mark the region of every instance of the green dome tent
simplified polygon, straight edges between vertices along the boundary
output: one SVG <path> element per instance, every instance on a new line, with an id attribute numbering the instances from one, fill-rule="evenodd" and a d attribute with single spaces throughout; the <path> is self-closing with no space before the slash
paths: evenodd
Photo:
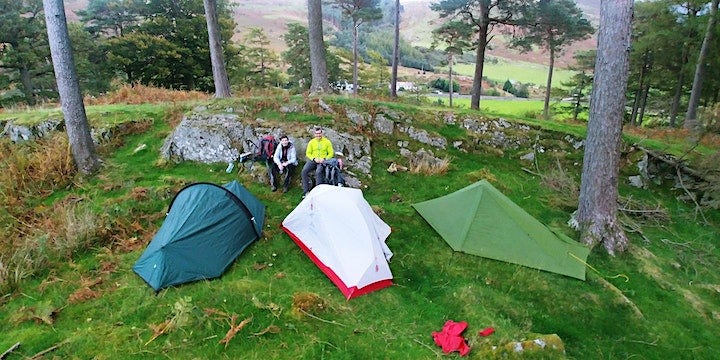
<path id="1" fill-rule="evenodd" d="M 590 250 L 585 246 L 560 233 L 555 233 L 526 212 L 486 181 L 482 180 L 448 195 L 412 205 L 425 220 L 437 231 L 453 250 L 560 274 L 585 280 L 585 263 Z"/>
<path id="2" fill-rule="evenodd" d="M 157 291 L 163 288 L 196 280 L 208 279 L 220 276 L 238 255 L 249 245 L 261 236 L 265 214 L 265 206 L 236 180 L 222 186 L 209 183 L 196 183 L 187 186 L 178 192 L 170 205 L 166 219 L 144 252 L 134 265 L 133 270 L 153 288 Z"/>

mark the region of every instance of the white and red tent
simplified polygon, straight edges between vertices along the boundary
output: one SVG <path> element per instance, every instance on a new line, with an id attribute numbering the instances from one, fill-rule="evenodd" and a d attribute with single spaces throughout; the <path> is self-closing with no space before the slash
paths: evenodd
<path id="1" fill-rule="evenodd" d="M 387 262 L 393 254 L 384 242 L 391 232 L 390 227 L 375 214 L 359 189 L 318 184 L 282 222 L 282 228 L 308 256 L 342 292 L 347 299 L 355 297 L 392 285 L 392 274 Z"/>

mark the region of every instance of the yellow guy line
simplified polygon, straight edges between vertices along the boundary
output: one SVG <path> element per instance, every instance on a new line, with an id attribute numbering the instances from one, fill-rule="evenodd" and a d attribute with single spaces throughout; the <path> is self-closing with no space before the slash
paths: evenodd
<path id="1" fill-rule="evenodd" d="M 580 258 L 574 254 L 570 252 L 567 252 L 569 255 L 588 267 L 602 277 L 605 277 L 611 279 L 617 278 L 621 277 L 625 279 L 625 283 L 629 281 L 629 277 L 627 275 L 623 274 L 618 274 L 614 276 L 610 277 L 604 276 L 596 269 L 591 265 L 584 261 Z"/>

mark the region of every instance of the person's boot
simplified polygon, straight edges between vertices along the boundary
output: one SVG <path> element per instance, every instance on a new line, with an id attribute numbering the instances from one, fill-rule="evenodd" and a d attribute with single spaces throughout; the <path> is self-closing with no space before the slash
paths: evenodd
<path id="1" fill-rule="evenodd" d="M 271 191 L 275 192 L 277 189 L 275 176 L 271 173 L 269 173 L 269 180 L 271 187 Z"/>

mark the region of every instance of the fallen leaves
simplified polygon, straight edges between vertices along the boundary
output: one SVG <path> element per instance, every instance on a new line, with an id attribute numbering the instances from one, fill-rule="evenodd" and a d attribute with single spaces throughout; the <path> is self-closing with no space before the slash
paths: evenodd
<path id="1" fill-rule="evenodd" d="M 257 271 L 259 271 L 265 269 L 270 266 L 270 265 L 262 263 L 256 263 L 254 264 L 253 265 L 253 269 Z"/>
<path id="2" fill-rule="evenodd" d="M 236 325 L 235 323 L 238 317 L 236 314 L 233 314 L 231 318 L 230 328 L 223 339 L 218 343 L 224 344 L 226 349 L 229 343 L 235 336 L 239 331 L 252 321 L 252 317 L 247 318 L 242 321 Z"/>
<path id="3" fill-rule="evenodd" d="M 100 297 L 102 295 L 98 292 L 91 288 L 96 285 L 101 284 L 103 281 L 102 277 L 90 278 L 81 277 L 80 282 L 80 288 L 71 294 L 68 299 L 68 302 L 72 304 L 82 302 Z"/>
<path id="4" fill-rule="evenodd" d="M 253 334 L 255 336 L 261 336 L 267 333 L 270 333 L 275 334 L 280 333 L 281 329 L 277 326 L 275 325 L 271 325 L 269 326 L 263 330 L 257 333 Z"/>
<path id="5" fill-rule="evenodd" d="M 68 302 L 72 304 L 83 302 L 89 300 L 98 298 L 101 296 L 99 292 L 95 291 L 88 287 L 78 289 L 71 294 L 68 298 Z"/>
<path id="6" fill-rule="evenodd" d="M 158 324 L 147 324 L 153 332 L 153 336 L 145 343 L 145 347 L 160 336 L 166 334 L 190 324 L 192 316 L 191 315 L 195 308 L 195 307 L 192 303 L 192 298 L 187 296 L 180 299 L 173 304 L 173 309 L 170 318 Z"/>
<path id="7" fill-rule="evenodd" d="M 168 319 L 163 322 L 159 324 L 148 324 L 152 331 L 153 331 L 153 335 L 150 340 L 145 343 L 145 347 L 146 346 L 160 336 L 164 334 L 168 333 L 172 330 L 173 326 L 172 319 Z"/>

